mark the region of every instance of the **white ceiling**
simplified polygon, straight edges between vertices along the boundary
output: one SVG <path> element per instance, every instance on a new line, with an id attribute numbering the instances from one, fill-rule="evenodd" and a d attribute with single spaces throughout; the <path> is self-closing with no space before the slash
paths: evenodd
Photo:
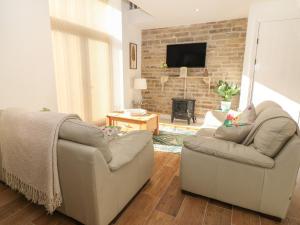
<path id="1" fill-rule="evenodd" d="M 134 18 L 135 23 L 142 28 L 155 28 L 190 24 L 201 23 L 248 17 L 248 14 L 250 6 L 253 3 L 267 0 L 130 0 L 137 5 L 146 12 L 152 16 L 152 20 L 146 19 L 146 20 Z"/>

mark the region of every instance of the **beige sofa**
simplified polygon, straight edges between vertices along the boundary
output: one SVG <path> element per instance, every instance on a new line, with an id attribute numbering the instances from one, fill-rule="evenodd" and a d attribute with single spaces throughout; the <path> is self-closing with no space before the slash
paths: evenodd
<path id="1" fill-rule="evenodd" d="M 197 135 L 185 139 L 182 153 L 180 174 L 182 189 L 186 191 L 194 193 L 266 214 L 281 218 L 285 218 L 293 194 L 300 162 L 300 139 L 296 131 L 289 140 L 281 143 L 280 138 L 272 138 L 273 132 L 277 132 L 274 128 L 278 124 L 283 124 L 280 134 L 287 132 L 291 125 L 291 120 L 286 118 L 272 117 L 272 112 L 283 113 L 279 105 L 271 102 L 264 102 L 256 108 L 257 114 L 258 115 L 254 125 L 257 129 L 253 135 L 253 143 L 249 144 L 239 144 L 215 138 L 214 133 L 213 125 L 207 127 L 199 131 Z M 264 154 L 253 144 L 273 145 L 282 146 L 276 154 L 271 157 Z M 298 126 L 292 122 L 296 130 Z M 267 120 L 262 120 L 263 115 Z M 285 123 L 289 123 L 288 127 Z"/>
<path id="2" fill-rule="evenodd" d="M 87 225 L 106 225 L 110 223 L 150 178 L 152 171 L 154 158 L 154 154 L 152 140 L 152 133 L 145 131 L 136 131 L 110 141 L 105 140 L 103 134 L 99 129 L 78 120 L 68 120 L 60 127 L 58 146 L 58 165 L 59 177 L 63 200 L 63 205 L 57 210 Z M 0 156 L 0 167 L 1 165 L 1 154 Z"/>

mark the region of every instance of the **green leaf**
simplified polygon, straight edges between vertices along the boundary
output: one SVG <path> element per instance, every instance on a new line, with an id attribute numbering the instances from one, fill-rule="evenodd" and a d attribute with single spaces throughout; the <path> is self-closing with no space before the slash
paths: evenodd
<path id="1" fill-rule="evenodd" d="M 231 101 L 232 97 L 238 95 L 240 93 L 240 89 L 237 84 L 229 84 L 228 82 L 221 80 L 219 80 L 217 84 L 217 86 L 215 90 L 218 95 L 223 98 L 224 101 Z"/>

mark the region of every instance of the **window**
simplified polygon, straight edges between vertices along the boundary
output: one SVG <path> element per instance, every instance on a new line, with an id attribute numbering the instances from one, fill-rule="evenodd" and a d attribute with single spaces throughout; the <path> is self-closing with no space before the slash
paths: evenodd
<path id="1" fill-rule="evenodd" d="M 111 40 L 116 31 L 109 29 L 111 25 L 109 16 L 113 9 L 103 1 L 99 0 L 50 0 L 50 9 L 52 33 L 54 62 L 58 101 L 59 112 L 76 113 L 83 119 L 87 121 L 97 121 L 102 118 L 105 118 L 106 114 L 112 109 L 112 97 L 113 93 L 112 82 L 112 47 Z"/>

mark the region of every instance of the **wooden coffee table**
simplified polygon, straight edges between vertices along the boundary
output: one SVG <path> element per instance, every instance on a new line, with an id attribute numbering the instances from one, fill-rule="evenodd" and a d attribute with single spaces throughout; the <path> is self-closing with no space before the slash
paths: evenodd
<path id="1" fill-rule="evenodd" d="M 122 131 L 141 130 L 147 130 L 151 132 L 155 135 L 159 135 L 159 115 L 155 114 L 147 114 L 144 116 L 130 116 L 123 113 L 111 113 L 107 115 L 107 124 L 110 126 L 120 126 L 122 130 Z"/>

